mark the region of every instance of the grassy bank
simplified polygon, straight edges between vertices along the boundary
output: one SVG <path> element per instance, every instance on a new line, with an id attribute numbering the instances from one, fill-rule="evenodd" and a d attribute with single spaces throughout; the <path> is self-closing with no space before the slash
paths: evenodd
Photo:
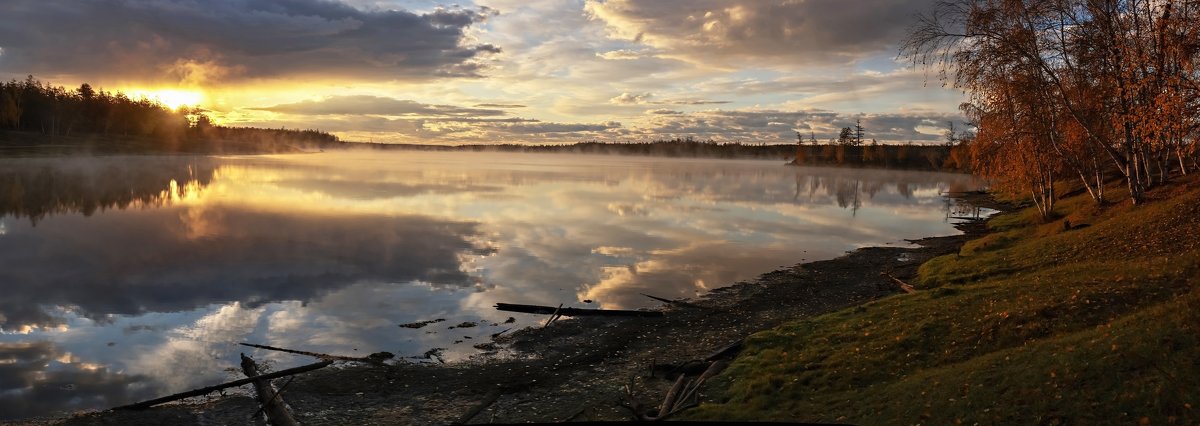
<path id="1" fill-rule="evenodd" d="M 1114 424 L 1196 424 L 1200 415 L 1200 183 L 1193 177 L 1152 192 L 1153 201 L 1137 208 L 1124 201 L 1098 208 L 1084 195 L 1062 200 L 1055 212 L 1076 226 L 1065 231 L 1061 220 L 1043 224 L 1030 209 L 1001 215 L 989 220 L 990 235 L 965 244 L 959 253 L 931 259 L 921 267 L 918 294 L 900 295 L 755 334 L 734 364 L 713 385 L 711 401 L 688 413 L 691 418 L 818 421 L 866 424 Z"/>

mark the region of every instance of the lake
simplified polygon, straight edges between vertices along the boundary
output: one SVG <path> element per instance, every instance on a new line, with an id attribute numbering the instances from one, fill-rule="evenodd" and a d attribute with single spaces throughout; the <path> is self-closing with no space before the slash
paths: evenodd
<path id="1" fill-rule="evenodd" d="M 494 302 L 630 309 L 657 306 L 641 293 L 667 298 L 691 297 L 802 261 L 828 259 L 865 245 L 906 244 L 904 239 L 953 234 L 952 217 L 980 212 L 957 206 L 942 194 L 977 188 L 967 174 L 783 166 L 782 162 L 634 157 L 446 152 L 367 151 L 242 157 L 172 156 L 0 158 L 0 420 L 114 406 L 237 378 L 238 352 L 247 352 L 278 369 L 306 363 L 312 359 L 237 346 L 240 341 L 355 357 L 386 350 L 408 363 L 470 359 L 486 352 L 475 347 L 499 331 L 541 323 L 545 318 L 494 311 Z M 443 319 L 420 328 L 400 324 Z"/>

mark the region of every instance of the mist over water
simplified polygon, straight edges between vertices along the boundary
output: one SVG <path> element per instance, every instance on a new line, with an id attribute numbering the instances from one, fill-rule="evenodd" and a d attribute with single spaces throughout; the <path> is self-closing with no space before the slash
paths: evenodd
<path id="1" fill-rule="evenodd" d="M 832 258 L 848 250 L 867 245 L 904 244 L 903 239 L 955 233 L 947 218 L 960 213 L 939 194 L 975 188 L 970 176 L 924 172 L 788 167 L 779 162 L 521 154 L 404 152 L 332 153 L 244 157 L 139 156 L 0 159 L 0 353 L 0 420 L 112 406 L 211 384 L 234 377 L 226 368 L 237 365 L 238 341 L 353 356 L 386 350 L 405 358 L 443 347 L 446 360 L 472 357 L 489 335 L 513 326 L 491 305 L 501 302 L 631 309 L 656 305 L 639 292 L 667 298 L 690 297 L 797 262 Z M 256 354 L 280 368 L 310 361 L 282 353 Z M 416 330 L 398 324 L 440 318 L 447 321 Z M 536 323 L 541 318 L 517 317 L 516 327 Z M 466 320 L 480 326 L 451 329 Z"/>

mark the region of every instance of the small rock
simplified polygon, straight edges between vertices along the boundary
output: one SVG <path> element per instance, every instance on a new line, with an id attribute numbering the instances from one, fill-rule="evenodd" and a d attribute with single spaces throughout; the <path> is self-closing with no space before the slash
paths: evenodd
<path id="1" fill-rule="evenodd" d="M 422 321 L 415 322 L 403 324 L 401 324 L 398 326 L 404 328 L 417 329 L 422 328 L 426 326 L 431 324 L 446 321 L 442 318 L 438 318 L 438 319 Z"/>
<path id="2" fill-rule="evenodd" d="M 392 353 L 388 352 L 384 351 L 385 352 L 379 352 L 373 353 L 367 356 L 368 359 L 379 360 L 385 360 L 394 358 L 396 356 Z"/>

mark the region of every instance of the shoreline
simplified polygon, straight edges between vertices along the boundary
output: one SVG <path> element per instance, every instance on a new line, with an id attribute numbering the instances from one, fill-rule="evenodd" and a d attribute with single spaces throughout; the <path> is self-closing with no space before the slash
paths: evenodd
<path id="1" fill-rule="evenodd" d="M 479 405 L 487 405 L 468 422 L 534 422 L 629 420 L 632 413 L 620 404 L 627 398 L 624 386 L 632 382 L 633 397 L 644 405 L 655 406 L 672 383 L 651 368 L 656 364 L 680 364 L 705 357 L 753 334 L 789 322 L 855 306 L 868 310 L 867 302 L 902 293 L 881 271 L 911 282 L 921 264 L 934 257 L 958 251 L 963 243 L 988 233 L 984 219 L 955 223 L 960 234 L 910 240 L 916 247 L 863 247 L 833 259 L 803 263 L 762 274 L 758 278 L 714 290 L 687 302 L 700 307 L 663 305 L 667 315 L 657 318 L 577 318 L 540 328 L 526 328 L 493 339 L 516 353 L 513 357 L 437 365 L 402 363 L 383 367 L 362 365 L 320 370 L 297 376 L 284 393 L 298 420 L 306 424 L 392 424 L 396 423 L 451 424 Z M 17 422 L 24 424 L 135 424 L 168 422 L 182 424 L 246 422 L 246 413 L 256 412 L 259 404 L 248 396 L 225 396 L 198 403 L 166 405 L 142 411 L 94 412 L 63 419 Z M 1009 209 L 983 193 L 973 192 L 950 197 L 978 206 L 1004 211 Z"/>

